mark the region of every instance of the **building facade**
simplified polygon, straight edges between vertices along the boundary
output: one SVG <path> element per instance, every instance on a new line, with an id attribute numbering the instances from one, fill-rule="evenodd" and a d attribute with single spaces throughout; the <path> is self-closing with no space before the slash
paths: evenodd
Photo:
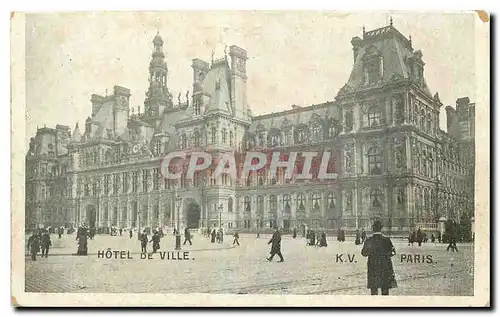
<path id="1" fill-rule="evenodd" d="M 168 68 L 159 34 L 153 40 L 154 47 L 149 67 L 149 86 L 142 113 L 140 107 L 134 113 L 129 104 L 130 90 L 116 85 L 110 96 L 91 95 L 92 111 L 81 130 L 77 123 L 73 132 L 66 126 L 38 129 L 26 157 L 26 226 L 77 226 L 84 223 L 97 227 L 196 227 L 219 226 L 254 231 L 278 226 L 286 230 L 310 227 L 330 230 L 368 228 L 375 218 L 383 219 L 387 230 L 403 232 L 416 227 L 435 229 L 439 217 L 458 220 L 462 215 L 473 216 L 475 183 L 474 104 L 467 98 L 458 98 L 455 108 L 446 106 L 447 133 L 439 128 L 439 114 L 443 105 L 437 93 L 432 95 L 425 81 L 422 52 L 413 48 L 412 41 L 401 34 L 392 24 L 352 38 L 353 64 L 351 75 L 332 101 L 310 106 L 293 106 L 290 110 L 257 116 L 253 115 L 247 103 L 247 51 L 236 46 L 229 47 L 223 57 L 209 62 L 193 59 L 193 91 L 174 100 L 167 83 Z M 164 179 L 161 167 L 164 156 L 172 151 L 207 151 L 214 157 L 235 152 L 257 151 L 303 152 L 307 151 L 332 152 L 329 169 L 338 175 L 336 179 L 323 181 L 288 179 L 283 168 L 279 168 L 274 178 L 266 167 L 251 174 L 237 182 L 225 174 L 212 179 L 213 168 L 198 173 L 190 180 L 184 173 L 179 180 Z"/>

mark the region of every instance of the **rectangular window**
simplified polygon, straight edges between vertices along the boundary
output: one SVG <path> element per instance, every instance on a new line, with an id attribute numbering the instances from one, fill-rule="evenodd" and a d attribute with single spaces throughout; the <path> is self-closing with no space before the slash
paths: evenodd
<path id="1" fill-rule="evenodd" d="M 109 194 L 109 189 L 110 175 L 105 175 L 104 178 L 104 194 L 107 195 Z"/>
<path id="2" fill-rule="evenodd" d="M 132 191 L 133 193 L 137 193 L 138 189 L 138 172 L 133 172 L 132 177 Z"/>
<path id="3" fill-rule="evenodd" d="M 147 192 L 148 190 L 148 177 L 149 175 L 148 170 L 143 170 L 143 176 L 142 185 L 143 189 L 142 190 L 143 192 Z"/>
<path id="4" fill-rule="evenodd" d="M 128 177 L 128 173 L 127 172 L 123 172 L 122 174 L 123 182 L 123 193 L 128 193 L 129 187 Z"/>
<path id="5" fill-rule="evenodd" d="M 113 194 L 116 195 L 118 194 L 119 184 L 120 179 L 119 178 L 119 174 L 115 173 L 113 176 Z"/>
<path id="6" fill-rule="evenodd" d="M 153 190 L 157 190 L 159 189 L 159 185 L 160 173 L 159 168 L 154 168 L 153 171 Z"/>

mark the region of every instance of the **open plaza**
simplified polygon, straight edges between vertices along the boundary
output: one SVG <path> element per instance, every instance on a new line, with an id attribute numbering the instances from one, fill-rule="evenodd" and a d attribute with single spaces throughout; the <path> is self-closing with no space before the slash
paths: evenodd
<path id="1" fill-rule="evenodd" d="M 88 256 L 76 256 L 77 244 L 76 235 L 51 235 L 52 247 L 47 258 L 38 257 L 33 262 L 27 254 L 25 264 L 25 292 L 72 293 L 199 293 L 222 294 L 294 294 L 301 295 L 314 294 L 369 295 L 367 287 L 366 258 L 361 256 L 361 246 L 355 245 L 353 237 L 349 237 L 342 243 L 337 241 L 335 237 L 327 236 L 328 247 L 306 246 L 306 239 L 302 237 L 293 238 L 284 234 L 282 241 L 283 263 L 268 262 L 270 235 L 240 234 L 240 246 L 233 246 L 233 238 L 228 234 L 222 243 L 210 243 L 209 239 L 197 233 L 193 233 L 193 245 L 183 245 L 181 251 L 175 251 L 175 237 L 169 232 L 160 241 L 161 248 L 156 254 L 140 256 L 140 244 L 135 234 L 131 239 L 125 231 L 122 236 L 98 235 L 93 240 L 89 240 Z M 398 287 L 391 290 L 391 295 L 436 296 L 472 296 L 474 287 L 474 246 L 470 243 L 458 244 L 458 252 L 446 252 L 447 244 L 431 243 L 409 246 L 407 240 L 392 238 L 397 253 L 392 259 Z M 115 254 L 110 258 L 98 256 L 99 251 L 109 251 L 126 251 L 128 256 L 115 258 Z"/>

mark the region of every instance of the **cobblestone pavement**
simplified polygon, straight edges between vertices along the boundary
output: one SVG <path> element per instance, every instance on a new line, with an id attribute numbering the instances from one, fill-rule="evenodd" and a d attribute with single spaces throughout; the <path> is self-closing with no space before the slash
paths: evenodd
<path id="1" fill-rule="evenodd" d="M 192 246 L 183 247 L 180 258 L 186 250 L 190 260 L 172 260 L 161 259 L 159 254 L 152 255 L 152 259 L 141 259 L 138 252 L 140 247 L 137 238 L 100 236 L 90 242 L 93 255 L 85 256 L 61 255 L 75 252 L 76 244 L 67 236 L 60 241 L 53 238 L 54 252 L 60 247 L 60 254 L 41 259 L 34 262 L 26 257 L 26 292 L 35 292 L 170 293 L 293 294 L 337 294 L 342 295 L 369 294 L 366 284 L 366 259 L 360 255 L 361 246 L 357 246 L 351 241 L 339 243 L 329 236 L 329 247 L 323 248 L 305 246 L 305 239 L 284 237 L 281 248 L 286 261 L 278 264 L 276 259 L 270 264 L 265 258 L 269 255 L 268 236 L 263 235 L 258 239 L 253 235 L 241 235 L 239 247 L 231 248 L 232 240 L 228 235 L 223 244 L 212 244 L 199 235 L 195 235 Z M 394 295 L 414 295 L 473 296 L 473 246 L 469 244 L 458 244 L 459 253 L 446 252 L 446 245 L 430 243 L 419 246 L 409 246 L 403 241 L 393 241 L 398 254 L 392 259 L 399 287 L 390 291 Z M 114 259 L 98 258 L 97 251 L 108 249 L 131 251 L 133 259 Z M 173 251 L 174 238 L 167 236 L 161 241 L 162 251 Z M 433 263 L 416 263 L 415 255 L 432 256 Z M 337 253 L 343 255 L 337 261 Z M 209 247 L 226 248 L 216 250 Z"/>

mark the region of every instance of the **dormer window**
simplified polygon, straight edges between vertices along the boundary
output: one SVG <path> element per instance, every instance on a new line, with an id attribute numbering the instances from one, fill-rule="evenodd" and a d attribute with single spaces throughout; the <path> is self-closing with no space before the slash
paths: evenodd
<path id="1" fill-rule="evenodd" d="M 381 79 L 383 75 L 383 57 L 378 55 L 367 56 L 364 62 L 364 80 L 366 85 L 370 85 L 378 83 Z"/>
<path id="2" fill-rule="evenodd" d="M 381 113 L 379 107 L 375 105 L 376 106 L 371 106 L 368 111 L 368 123 L 369 127 L 376 127 L 380 125 Z"/>

